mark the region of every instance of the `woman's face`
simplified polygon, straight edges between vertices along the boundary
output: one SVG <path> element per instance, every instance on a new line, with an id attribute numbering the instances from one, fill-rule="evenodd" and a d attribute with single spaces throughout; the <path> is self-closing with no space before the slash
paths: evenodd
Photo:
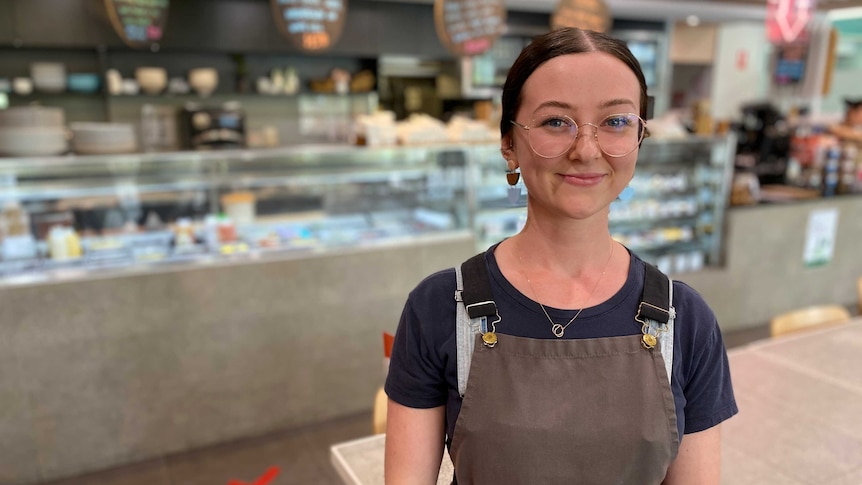
<path id="1" fill-rule="evenodd" d="M 510 160 L 510 168 L 519 167 L 530 198 L 530 205 L 533 210 L 576 219 L 586 219 L 599 214 L 606 214 L 608 207 L 632 178 L 638 153 L 637 149 L 617 159 L 604 154 L 595 140 L 596 128 L 585 123 L 599 124 L 608 116 L 623 113 L 638 113 L 640 104 L 640 88 L 636 76 L 623 62 L 608 54 L 599 51 L 559 56 L 544 63 L 525 82 L 521 94 L 521 104 L 514 120 L 521 125 L 530 126 L 533 120 L 566 116 L 578 124 L 578 137 L 567 151 L 553 158 L 545 158 L 536 154 L 531 147 L 528 130 L 515 126 L 503 140 L 503 155 Z"/>
<path id="2" fill-rule="evenodd" d="M 855 107 L 849 108 L 847 111 L 847 124 L 858 129 L 862 129 L 862 105 L 858 105 Z"/>

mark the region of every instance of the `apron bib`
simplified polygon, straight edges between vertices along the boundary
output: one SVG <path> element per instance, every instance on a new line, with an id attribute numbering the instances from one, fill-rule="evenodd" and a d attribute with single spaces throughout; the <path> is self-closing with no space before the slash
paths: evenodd
<path id="1" fill-rule="evenodd" d="M 678 451 L 679 437 L 668 369 L 659 348 L 644 348 L 643 335 L 590 339 L 534 339 L 498 334 L 494 347 L 483 345 L 482 336 L 474 331 L 471 336 L 472 349 L 466 363 L 459 348 L 459 365 L 470 363 L 462 406 L 456 422 L 450 448 L 456 479 L 460 484 L 638 484 L 660 484 Z M 464 275 L 468 282 L 464 293 L 467 310 L 484 306 L 486 315 L 481 332 L 488 330 L 487 317 L 497 321 L 496 307 L 487 292 L 491 287 L 479 288 L 481 297 L 467 296 L 474 288 L 468 283 L 475 279 L 478 266 L 474 264 L 472 273 L 465 267 Z M 646 319 L 644 334 L 654 331 L 656 322 Z"/>

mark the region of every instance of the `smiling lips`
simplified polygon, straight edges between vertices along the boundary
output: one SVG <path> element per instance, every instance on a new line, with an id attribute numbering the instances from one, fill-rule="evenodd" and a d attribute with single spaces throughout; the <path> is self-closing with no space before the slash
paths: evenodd
<path id="1" fill-rule="evenodd" d="M 600 173 L 587 173 L 583 174 L 559 174 L 563 179 L 565 183 L 578 186 L 593 186 L 599 184 L 604 178 L 606 174 Z"/>

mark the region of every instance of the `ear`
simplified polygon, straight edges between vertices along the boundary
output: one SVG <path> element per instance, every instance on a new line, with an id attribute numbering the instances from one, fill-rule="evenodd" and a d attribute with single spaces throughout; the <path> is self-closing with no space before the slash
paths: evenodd
<path id="1" fill-rule="evenodd" d="M 514 170 L 519 167 L 519 165 L 514 153 L 513 144 L 513 140 L 510 135 L 505 135 L 501 140 L 501 154 L 507 162 L 507 168 L 510 170 Z"/>

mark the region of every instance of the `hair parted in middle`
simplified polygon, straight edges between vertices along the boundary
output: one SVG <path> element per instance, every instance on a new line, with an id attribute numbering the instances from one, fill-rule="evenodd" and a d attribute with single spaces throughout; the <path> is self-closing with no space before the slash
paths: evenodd
<path id="1" fill-rule="evenodd" d="M 602 52 L 612 55 L 628 66 L 635 75 L 640 86 L 639 116 L 643 119 L 647 119 L 647 105 L 648 101 L 646 81 L 640 64 L 623 41 L 603 33 L 575 28 L 561 28 L 535 38 L 529 45 L 524 48 L 510 69 L 502 93 L 502 108 L 500 126 L 501 136 L 507 135 L 513 128 L 512 122 L 520 106 L 522 89 L 530 75 L 544 63 L 556 57 L 565 55 L 592 52 Z"/>

